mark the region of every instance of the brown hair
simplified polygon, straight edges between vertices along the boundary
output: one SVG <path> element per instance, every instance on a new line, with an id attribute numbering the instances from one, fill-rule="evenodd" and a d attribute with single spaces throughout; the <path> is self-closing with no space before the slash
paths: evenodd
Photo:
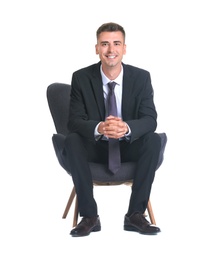
<path id="1" fill-rule="evenodd" d="M 109 23 L 105 23 L 100 26 L 96 32 L 96 36 L 98 40 L 99 35 L 103 32 L 114 32 L 118 31 L 122 32 L 122 33 L 124 37 L 124 41 L 125 39 L 125 32 L 124 28 L 120 25 L 116 23 L 111 22 Z"/>

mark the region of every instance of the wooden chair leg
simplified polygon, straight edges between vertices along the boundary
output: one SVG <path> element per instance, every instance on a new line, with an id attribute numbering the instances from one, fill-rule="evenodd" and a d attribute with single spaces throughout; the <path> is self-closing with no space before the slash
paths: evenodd
<path id="1" fill-rule="evenodd" d="M 156 225 L 156 223 L 152 208 L 150 200 L 148 202 L 147 209 L 150 219 L 151 223 L 155 225 Z"/>
<path id="2" fill-rule="evenodd" d="M 73 187 L 73 188 L 68 201 L 64 212 L 62 218 L 66 218 L 67 215 L 74 199 L 76 194 L 75 187 Z"/>

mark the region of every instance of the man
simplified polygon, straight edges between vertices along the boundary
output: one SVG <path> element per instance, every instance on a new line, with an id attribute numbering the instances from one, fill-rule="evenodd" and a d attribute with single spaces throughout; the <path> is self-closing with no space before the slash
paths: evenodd
<path id="1" fill-rule="evenodd" d="M 75 237 L 86 236 L 92 232 L 101 230 L 101 225 L 96 202 L 93 195 L 93 185 L 92 178 L 88 163 L 90 161 L 95 162 L 108 163 L 108 150 L 111 140 L 118 140 L 120 150 L 118 157 L 122 162 L 129 161 L 133 161 L 137 162 L 137 166 L 133 181 L 132 190 L 128 210 L 124 220 L 124 230 L 138 232 L 142 234 L 155 234 L 161 231 L 159 228 L 150 224 L 143 215 L 146 209 L 150 194 L 160 150 L 161 143 L 159 135 L 155 133 L 157 125 L 157 114 L 153 99 L 153 90 L 149 72 L 133 66 L 127 65 L 122 62 L 123 57 L 126 53 L 125 34 L 123 27 L 115 23 L 107 23 L 100 26 L 96 33 L 97 38 L 96 53 L 100 57 L 100 62 L 79 70 L 73 73 L 68 128 L 70 132 L 65 141 L 65 152 L 69 165 L 78 198 L 78 207 L 80 215 L 82 219 L 78 225 L 72 230 L 70 234 Z M 115 88 L 114 88 L 116 103 L 117 115 L 108 114 L 111 108 L 108 102 L 109 97 L 112 90 L 107 87 L 109 82 L 114 82 Z"/>

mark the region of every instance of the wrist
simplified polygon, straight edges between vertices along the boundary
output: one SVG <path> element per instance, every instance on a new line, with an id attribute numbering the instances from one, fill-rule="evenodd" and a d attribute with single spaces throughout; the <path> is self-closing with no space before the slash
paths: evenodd
<path id="1" fill-rule="evenodd" d="M 102 121 L 98 124 L 97 131 L 100 135 L 103 135 L 103 122 Z"/>

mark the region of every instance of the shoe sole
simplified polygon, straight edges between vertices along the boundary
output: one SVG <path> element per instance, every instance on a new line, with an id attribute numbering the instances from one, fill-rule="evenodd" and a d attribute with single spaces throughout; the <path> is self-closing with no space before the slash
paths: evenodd
<path id="1" fill-rule="evenodd" d="M 91 232 L 96 232 L 101 231 L 101 226 L 95 226 L 90 232 L 83 235 L 73 234 L 69 234 L 73 237 L 84 237 L 90 235 Z"/>
<path id="2" fill-rule="evenodd" d="M 156 234 L 160 232 L 161 231 L 157 232 L 142 232 L 138 229 L 133 226 L 125 225 L 124 226 L 124 230 L 127 231 L 137 232 L 141 234 L 148 235 L 158 235 Z"/>
<path id="3" fill-rule="evenodd" d="M 90 232 L 96 232 L 101 231 L 101 226 L 98 226 L 94 227 L 94 229 Z"/>

